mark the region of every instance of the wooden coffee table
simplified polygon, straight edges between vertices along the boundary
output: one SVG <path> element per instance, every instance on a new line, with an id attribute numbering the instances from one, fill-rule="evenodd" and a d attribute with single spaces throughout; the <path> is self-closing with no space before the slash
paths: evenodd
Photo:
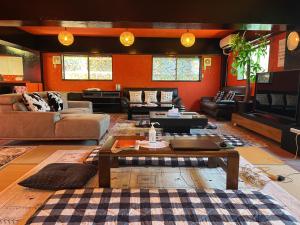
<path id="1" fill-rule="evenodd" d="M 239 154 L 236 150 L 232 149 L 222 149 L 218 151 L 213 151 L 209 150 L 205 151 L 194 151 L 196 150 L 191 151 L 187 150 L 183 151 L 174 151 L 171 147 L 167 147 L 162 149 L 151 149 L 141 148 L 138 150 L 127 150 L 116 153 L 112 153 L 111 149 L 116 140 L 125 139 L 129 139 L 144 140 L 145 138 L 141 136 L 111 136 L 104 144 L 102 148 L 99 152 L 99 188 L 111 188 L 111 168 L 118 167 L 118 157 L 208 157 L 208 164 L 212 166 L 216 162 L 224 169 L 227 174 L 226 177 L 226 189 L 238 189 L 239 163 Z M 227 158 L 226 163 L 221 159 Z"/>

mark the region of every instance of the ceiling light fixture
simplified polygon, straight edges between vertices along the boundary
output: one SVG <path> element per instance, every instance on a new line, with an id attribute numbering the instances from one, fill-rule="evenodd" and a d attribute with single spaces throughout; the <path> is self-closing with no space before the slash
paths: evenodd
<path id="1" fill-rule="evenodd" d="M 134 42 L 135 38 L 133 33 L 128 31 L 124 31 L 126 32 L 122 32 L 120 36 L 120 40 L 121 44 L 127 47 L 132 45 Z"/>
<path id="2" fill-rule="evenodd" d="M 183 33 L 181 36 L 181 44 L 185 47 L 190 47 L 194 45 L 195 41 L 195 35 L 187 30 L 187 32 Z"/>
<path id="3" fill-rule="evenodd" d="M 299 36 L 298 32 L 294 31 L 293 31 L 288 35 L 287 42 L 287 46 L 288 50 L 292 51 L 296 49 L 298 47 L 300 39 L 299 40 Z"/>
<path id="4" fill-rule="evenodd" d="M 69 45 L 73 44 L 74 40 L 74 37 L 72 33 L 66 30 L 66 27 L 65 30 L 61 31 L 58 35 L 58 39 L 61 44 L 67 46 L 71 46 Z"/>

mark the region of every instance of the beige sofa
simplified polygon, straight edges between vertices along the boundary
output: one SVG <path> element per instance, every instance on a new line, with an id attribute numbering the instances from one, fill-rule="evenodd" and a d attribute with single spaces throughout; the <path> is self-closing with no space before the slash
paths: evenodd
<path id="1" fill-rule="evenodd" d="M 36 112 L 28 111 L 22 101 L 22 96 L 19 94 L 14 94 L 0 95 L 0 119 L 1 123 L 0 128 L 0 139 L 27 140 L 95 140 L 99 143 L 100 140 L 107 131 L 110 123 L 110 116 L 106 114 L 92 114 L 92 103 L 85 101 L 67 101 L 67 93 L 62 93 L 64 104 L 64 110 L 59 112 Z M 40 94 L 46 101 L 46 92 L 41 92 Z"/>

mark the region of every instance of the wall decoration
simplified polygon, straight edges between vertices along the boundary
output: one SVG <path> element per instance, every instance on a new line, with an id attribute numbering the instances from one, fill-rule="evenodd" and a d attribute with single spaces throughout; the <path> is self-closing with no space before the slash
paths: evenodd
<path id="1" fill-rule="evenodd" d="M 211 58 L 203 58 L 204 65 L 204 69 L 205 71 L 207 66 L 211 66 Z"/>

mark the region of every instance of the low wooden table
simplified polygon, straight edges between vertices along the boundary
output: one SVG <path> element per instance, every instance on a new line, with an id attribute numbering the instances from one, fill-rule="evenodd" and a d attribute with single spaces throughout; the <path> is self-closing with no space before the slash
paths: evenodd
<path id="1" fill-rule="evenodd" d="M 209 150 L 205 151 L 194 151 L 196 150 L 191 151 L 187 150 L 183 151 L 174 151 L 171 147 L 167 147 L 162 149 L 151 149 L 141 148 L 138 150 L 127 150 L 116 153 L 112 153 L 111 149 L 113 145 L 117 139 L 129 139 L 144 140 L 144 137 L 138 136 L 111 136 L 105 143 L 102 148 L 99 152 L 99 188 L 111 188 L 111 168 L 118 166 L 118 157 L 208 157 L 209 165 L 213 164 L 217 161 L 222 161 L 221 158 L 227 158 L 227 162 L 225 163 L 223 169 L 227 172 L 226 181 L 226 189 L 238 189 L 239 163 L 239 154 L 236 150 L 232 149 L 224 149 L 217 151 L 213 151 Z"/>

